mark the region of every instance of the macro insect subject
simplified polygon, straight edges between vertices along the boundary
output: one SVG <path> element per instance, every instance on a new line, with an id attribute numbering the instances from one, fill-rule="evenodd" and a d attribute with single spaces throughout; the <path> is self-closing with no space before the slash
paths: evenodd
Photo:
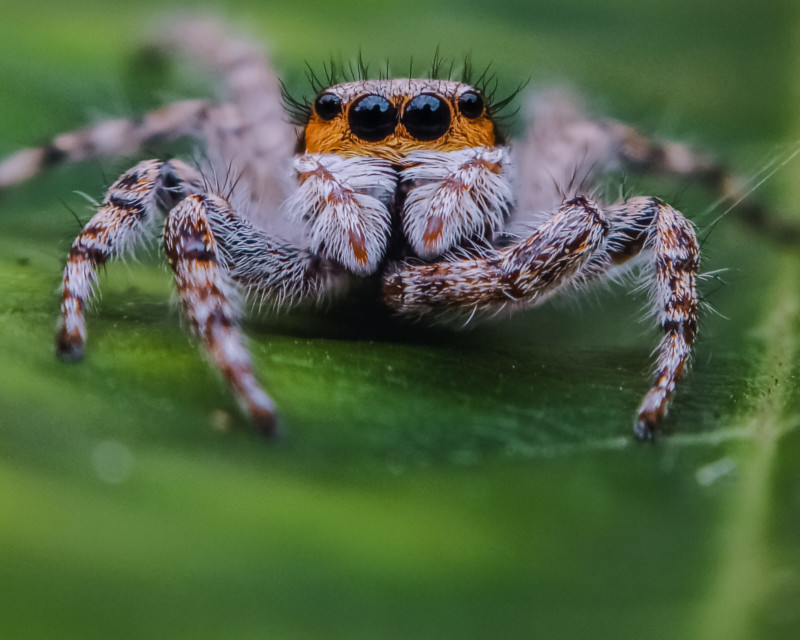
<path id="1" fill-rule="evenodd" d="M 697 332 L 699 247 L 692 224 L 666 202 L 653 197 L 632 197 L 609 203 L 592 198 L 592 179 L 608 170 L 629 167 L 675 176 L 696 176 L 713 185 L 722 181 L 720 166 L 677 143 L 658 143 L 618 121 L 592 119 L 561 92 L 531 99 L 531 123 L 521 139 L 509 144 L 498 125 L 497 114 L 504 101 L 494 101 L 478 79 L 355 78 L 318 87 L 310 103 L 288 97 L 258 46 L 232 36 L 213 21 L 195 20 L 166 28 L 156 46 L 165 53 L 193 61 L 219 74 L 227 101 L 191 100 L 172 103 L 137 119 L 108 121 L 57 137 L 45 146 L 20 151 L 0 163 L 0 189 L 25 181 L 45 168 L 98 156 L 128 155 L 162 140 L 191 136 L 203 144 L 205 161 L 197 165 L 176 159 L 140 161 L 112 184 L 99 209 L 72 244 L 64 272 L 56 351 L 61 360 L 80 360 L 87 337 L 85 310 L 95 291 L 99 266 L 122 256 L 163 226 L 163 245 L 183 307 L 209 355 L 258 429 L 270 436 L 276 429 L 276 407 L 257 380 L 240 326 L 242 294 L 253 295 L 279 308 L 344 290 L 355 277 L 380 279 L 383 302 L 400 314 L 412 317 L 463 316 L 528 309 L 563 291 L 613 275 L 628 261 L 637 257 L 663 336 L 658 346 L 654 380 L 634 418 L 634 434 L 651 440 L 659 429 L 676 386 L 686 368 Z M 216 172 L 236 175 L 236 187 L 225 192 L 212 177 Z"/>

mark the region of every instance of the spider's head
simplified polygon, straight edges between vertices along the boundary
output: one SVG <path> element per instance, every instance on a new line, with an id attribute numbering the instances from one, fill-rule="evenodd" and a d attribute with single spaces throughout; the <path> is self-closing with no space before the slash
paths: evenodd
<path id="1" fill-rule="evenodd" d="M 299 186 L 286 201 L 287 215 L 306 224 L 311 248 L 358 274 L 373 274 L 387 255 L 390 238 L 397 237 L 392 226 L 399 222 L 410 248 L 420 257 L 434 258 L 470 238 L 489 238 L 499 229 L 514 201 L 505 167 L 509 160 L 495 117 L 511 98 L 493 103 L 494 86 L 487 95 L 471 84 L 449 80 L 407 79 L 358 80 L 334 84 L 318 92 L 313 104 L 294 100 L 284 92 L 284 97 L 294 123 L 304 127 L 293 164 Z"/>
<path id="2" fill-rule="evenodd" d="M 304 151 L 310 153 L 332 153 L 348 157 L 369 156 L 399 161 L 412 150 L 455 151 L 472 147 L 489 147 L 499 142 L 495 123 L 481 93 L 470 85 L 448 80 L 393 79 L 389 80 L 364 80 L 337 84 L 320 92 L 311 107 L 303 137 Z"/>

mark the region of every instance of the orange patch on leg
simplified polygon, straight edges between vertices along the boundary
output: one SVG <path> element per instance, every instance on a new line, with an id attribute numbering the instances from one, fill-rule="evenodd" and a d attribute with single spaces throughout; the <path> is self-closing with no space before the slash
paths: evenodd
<path id="1" fill-rule="evenodd" d="M 438 241 L 441 235 L 443 226 L 443 221 L 441 217 L 437 216 L 431 216 L 428 220 L 423 237 L 423 243 L 427 246 L 432 246 Z"/>
<path id="2" fill-rule="evenodd" d="M 368 261 L 368 256 L 366 248 L 366 238 L 361 230 L 353 231 L 352 229 L 349 233 L 349 241 L 356 261 L 363 265 L 366 265 Z"/>

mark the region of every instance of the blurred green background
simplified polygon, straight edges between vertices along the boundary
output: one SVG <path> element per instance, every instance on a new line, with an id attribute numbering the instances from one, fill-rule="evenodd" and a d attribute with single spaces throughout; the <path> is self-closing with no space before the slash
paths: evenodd
<path id="1" fill-rule="evenodd" d="M 60 169 L 0 198 L 0 638 L 605 638 L 797 638 L 800 631 L 800 448 L 798 388 L 800 253 L 756 236 L 729 214 L 704 244 L 704 270 L 727 269 L 702 285 L 707 304 L 693 370 L 681 386 L 667 424 L 675 434 L 650 447 L 629 439 L 633 413 L 649 382 L 648 363 L 658 335 L 641 317 L 644 298 L 614 287 L 457 334 L 401 326 L 371 309 L 340 306 L 313 317 L 301 313 L 250 320 L 247 327 L 259 373 L 281 408 L 288 437 L 273 446 L 247 433 L 230 395 L 181 326 L 168 275 L 158 258 L 110 265 L 100 280 L 102 299 L 89 319 L 88 358 L 77 367 L 59 364 L 51 353 L 59 277 L 69 244 L 90 211 L 78 191 L 95 197 L 131 160 L 113 160 Z M 795 0 L 530 1 L 256 2 L 248 0 L 201 6 L 267 42 L 275 63 L 292 87 L 302 92 L 304 67 L 336 55 L 397 64 L 429 60 L 437 46 L 447 55 L 494 63 L 504 88 L 530 78 L 529 88 L 571 81 L 599 111 L 716 152 L 747 178 L 788 157 L 800 139 L 800 7 Z M 178 3 L 4 0 L 0 32 L 0 155 L 101 117 L 135 114 L 171 99 L 210 93 L 208 78 L 166 68 L 145 69 L 134 53 L 143 33 Z M 702 233 L 726 205 L 710 210 L 715 197 L 689 184 L 659 183 L 626 175 L 628 189 L 664 196 L 698 222 Z M 798 212 L 800 166 L 796 160 L 775 175 L 756 195 L 777 209 Z"/>

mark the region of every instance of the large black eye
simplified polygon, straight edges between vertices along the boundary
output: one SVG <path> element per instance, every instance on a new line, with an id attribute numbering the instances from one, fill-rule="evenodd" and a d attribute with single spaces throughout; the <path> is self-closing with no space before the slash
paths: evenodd
<path id="1" fill-rule="evenodd" d="M 462 115 L 470 119 L 474 119 L 482 115 L 484 108 L 484 103 L 483 99 L 477 92 L 467 91 L 459 97 L 458 107 Z"/>
<path id="2" fill-rule="evenodd" d="M 404 126 L 413 137 L 419 140 L 428 141 L 438 139 L 447 132 L 451 121 L 450 109 L 446 102 L 435 95 L 427 94 L 420 94 L 411 100 L 406 107 L 402 119 Z"/>
<path id="3" fill-rule="evenodd" d="M 374 142 L 382 140 L 392 133 L 396 127 L 397 117 L 396 109 L 385 97 L 370 94 L 359 98 L 349 109 L 349 123 L 351 131 L 358 137 L 365 141 Z"/>
<path id="4" fill-rule="evenodd" d="M 316 100 L 314 104 L 314 109 L 318 116 L 324 120 L 332 120 L 342 111 L 342 104 L 339 97 L 330 93 L 322 93 Z"/>

